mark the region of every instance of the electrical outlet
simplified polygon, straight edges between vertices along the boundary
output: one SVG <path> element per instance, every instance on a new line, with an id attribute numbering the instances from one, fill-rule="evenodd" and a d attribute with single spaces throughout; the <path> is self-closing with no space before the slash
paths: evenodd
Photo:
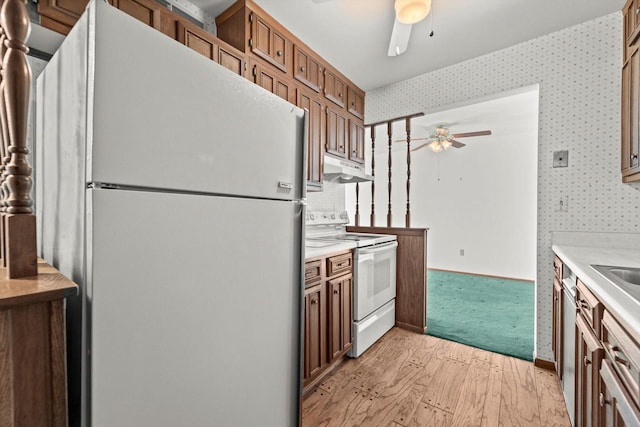
<path id="1" fill-rule="evenodd" d="M 564 150 L 562 151 L 557 151 L 553 152 L 553 167 L 555 168 L 568 167 L 568 150 Z"/>
<path id="2" fill-rule="evenodd" d="M 461 255 L 459 256 L 464 256 L 464 249 L 460 249 L 459 254 Z"/>

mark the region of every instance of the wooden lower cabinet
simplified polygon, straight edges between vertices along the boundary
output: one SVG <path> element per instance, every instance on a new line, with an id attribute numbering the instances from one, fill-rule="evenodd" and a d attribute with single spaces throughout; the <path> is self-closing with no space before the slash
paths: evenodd
<path id="1" fill-rule="evenodd" d="M 600 389 L 598 402 L 601 408 L 602 417 L 600 425 L 603 427 L 635 427 L 640 426 L 640 414 L 631 397 L 623 385 L 609 360 L 604 360 L 600 372 L 600 380 L 599 385 Z"/>
<path id="2" fill-rule="evenodd" d="M 332 360 L 343 355 L 345 351 L 349 350 L 352 345 L 352 287 L 352 274 L 347 275 L 328 281 L 329 301 L 329 353 Z"/>
<path id="3" fill-rule="evenodd" d="M 353 300 L 353 279 L 351 267 L 339 274 L 330 275 L 325 266 L 330 265 L 329 260 L 352 258 L 351 251 L 344 253 L 338 253 L 332 256 L 315 258 L 305 263 L 304 361 L 303 366 L 303 386 L 306 392 L 313 387 L 330 369 L 338 364 L 340 360 L 352 346 Z"/>
<path id="4" fill-rule="evenodd" d="M 601 367 L 603 356 L 603 348 L 599 340 L 594 333 L 581 313 L 578 313 L 576 320 L 576 361 L 575 368 L 576 372 L 575 425 L 583 427 L 596 427 L 600 425 L 600 410 L 599 399 L 600 389 L 599 372 Z"/>
<path id="5" fill-rule="evenodd" d="M 325 367 L 328 361 L 326 349 L 326 298 L 325 285 L 321 283 L 305 290 L 305 320 L 304 331 L 305 335 L 304 344 L 304 381 L 310 380 L 317 376 Z"/>

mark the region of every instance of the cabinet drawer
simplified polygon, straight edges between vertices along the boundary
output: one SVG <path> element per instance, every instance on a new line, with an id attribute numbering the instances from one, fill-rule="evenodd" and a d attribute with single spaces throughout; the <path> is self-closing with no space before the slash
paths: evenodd
<path id="1" fill-rule="evenodd" d="M 317 281 L 321 279 L 321 274 L 322 260 L 314 260 L 316 261 L 305 262 L 305 286 L 312 284 Z"/>
<path id="2" fill-rule="evenodd" d="M 555 255 L 553 264 L 554 268 L 555 276 L 561 283 L 562 280 L 563 268 L 563 264 L 561 260 L 556 256 Z"/>
<path id="3" fill-rule="evenodd" d="M 578 310 L 584 317 L 588 324 L 596 333 L 599 337 L 600 331 L 600 324 L 604 308 L 602 304 L 578 278 L 576 289 L 576 305 Z"/>
<path id="4" fill-rule="evenodd" d="M 607 353 L 607 358 L 611 360 L 611 364 L 614 368 L 636 405 L 640 405 L 640 393 L 639 389 L 640 379 L 640 347 L 637 341 L 629 335 L 626 331 L 609 313 L 605 311 L 602 321 L 602 336 L 603 345 Z"/>
<path id="5" fill-rule="evenodd" d="M 331 277 L 339 274 L 351 271 L 353 263 L 353 258 L 351 252 L 344 254 L 335 256 L 327 259 L 327 277 Z"/>

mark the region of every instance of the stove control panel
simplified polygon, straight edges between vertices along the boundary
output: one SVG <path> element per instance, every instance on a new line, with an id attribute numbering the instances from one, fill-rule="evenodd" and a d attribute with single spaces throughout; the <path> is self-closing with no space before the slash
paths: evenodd
<path id="1" fill-rule="evenodd" d="M 312 225 L 332 225 L 349 224 L 349 216 L 347 211 L 308 211 L 306 214 L 306 218 L 305 223 L 307 226 Z"/>

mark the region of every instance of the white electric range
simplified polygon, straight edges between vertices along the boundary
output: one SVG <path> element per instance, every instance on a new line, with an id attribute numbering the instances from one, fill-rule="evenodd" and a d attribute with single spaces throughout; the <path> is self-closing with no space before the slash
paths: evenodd
<path id="1" fill-rule="evenodd" d="M 307 251 L 317 250 L 328 251 L 341 245 L 354 248 L 353 346 L 348 355 L 352 357 L 358 357 L 377 340 L 395 325 L 396 270 L 396 261 L 397 239 L 395 235 L 360 233 L 351 233 L 346 231 L 346 224 L 350 223 L 347 211 L 327 212 L 309 211 L 306 216 L 306 244 Z"/>

